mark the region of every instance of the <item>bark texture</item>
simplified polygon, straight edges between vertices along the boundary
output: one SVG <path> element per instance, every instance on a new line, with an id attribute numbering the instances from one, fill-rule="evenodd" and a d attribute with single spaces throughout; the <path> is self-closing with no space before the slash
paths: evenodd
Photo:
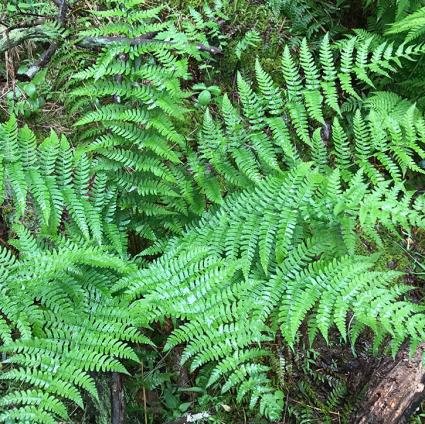
<path id="1" fill-rule="evenodd" d="M 387 358 L 381 362 L 371 375 L 367 390 L 364 397 L 364 401 L 360 405 L 356 414 L 352 421 L 353 424 L 394 424 L 405 423 L 408 418 L 425 398 L 425 371 L 422 361 L 422 357 L 425 351 L 425 343 L 420 345 L 414 357 L 409 359 L 407 348 L 401 351 L 394 362 L 391 358 Z"/>

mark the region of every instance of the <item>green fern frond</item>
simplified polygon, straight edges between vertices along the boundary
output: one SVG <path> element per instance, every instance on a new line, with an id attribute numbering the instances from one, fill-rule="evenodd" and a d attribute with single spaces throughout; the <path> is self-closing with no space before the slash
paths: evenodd
<path id="1" fill-rule="evenodd" d="M 357 256 L 353 254 L 357 238 L 355 226 L 360 225 L 366 236 L 379 237 L 378 228 L 383 226 L 394 232 L 398 226 L 408 229 L 413 225 L 423 228 L 425 224 L 423 212 L 415 209 L 410 194 L 397 185 L 390 189 L 390 181 L 371 190 L 360 171 L 350 179 L 348 187 L 344 188 L 338 168 L 331 176 L 313 171 L 308 164 L 300 164 L 284 176 L 268 177 L 254 188 L 228 198 L 216 212 L 207 213 L 199 223 L 188 229 L 182 238 L 171 241 L 163 256 L 147 268 L 117 283 L 116 290 L 126 290 L 139 314 L 148 315 L 155 320 L 177 315 L 183 321 L 168 338 L 167 349 L 185 343 L 182 362 L 190 361 L 192 371 L 210 362 L 215 363 L 209 385 L 221 384 L 223 391 L 236 390 L 238 400 L 247 399 L 252 408 L 258 403 L 270 417 L 278 416 L 280 411 L 268 411 L 264 404 L 272 394 L 282 400 L 280 392 L 272 389 L 267 362 L 269 341 L 273 339 L 277 324 L 287 345 L 294 346 L 303 322 L 307 321 L 311 340 L 320 335 L 328 341 L 331 328 L 336 327 L 342 337 L 355 343 L 359 331 L 369 327 L 374 333 L 376 341 L 388 336 L 397 347 L 406 338 L 415 343 L 424 337 L 422 309 L 400 297 L 410 289 L 395 282 L 400 273 L 394 271 L 382 272 L 373 269 L 377 256 Z M 395 322 L 396 313 L 414 324 L 408 328 Z M 342 135 L 335 134 L 341 146 L 345 143 Z M 340 131 L 339 122 L 335 121 L 336 134 Z M 374 313 L 367 307 L 372 301 Z"/>

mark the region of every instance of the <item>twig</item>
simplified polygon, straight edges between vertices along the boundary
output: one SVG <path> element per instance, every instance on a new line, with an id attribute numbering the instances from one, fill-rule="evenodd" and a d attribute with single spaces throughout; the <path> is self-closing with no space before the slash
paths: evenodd
<path id="1" fill-rule="evenodd" d="M 58 40 L 54 40 L 45 52 L 41 56 L 38 61 L 34 64 L 25 72 L 21 74 L 26 76 L 30 80 L 44 67 L 48 64 L 59 47 L 60 44 Z M 65 27 L 65 21 L 68 10 L 68 6 L 66 0 L 55 0 L 55 3 L 59 6 L 57 21 L 60 26 Z"/>
<path id="2" fill-rule="evenodd" d="M 144 415 L 144 424 L 148 424 L 147 413 L 147 409 L 146 392 L 144 380 L 144 370 L 143 361 L 141 361 L 141 374 L 143 387 L 142 389 L 143 397 Z"/>
<path id="3" fill-rule="evenodd" d="M 171 41 L 154 39 L 158 32 L 149 32 L 151 33 L 144 34 L 137 37 L 131 38 L 120 36 L 89 37 L 85 37 L 76 44 L 82 48 L 89 48 L 87 49 L 100 48 L 105 47 L 112 44 L 120 44 L 118 43 L 126 44 L 132 46 L 137 46 L 142 44 L 153 43 L 169 45 L 173 45 L 177 44 Z M 208 46 L 200 43 L 195 46 L 200 51 L 204 51 L 214 55 L 219 55 L 223 53 L 221 49 L 217 47 L 212 46 Z"/>
<path id="4" fill-rule="evenodd" d="M 293 399 L 291 399 L 291 403 L 292 402 L 299 404 L 303 406 L 317 411 L 322 412 L 322 409 L 319 408 L 311 405 L 309 405 L 303 402 Z M 340 416 L 340 413 L 336 411 L 328 411 L 328 413 L 329 413 L 336 416 Z"/>

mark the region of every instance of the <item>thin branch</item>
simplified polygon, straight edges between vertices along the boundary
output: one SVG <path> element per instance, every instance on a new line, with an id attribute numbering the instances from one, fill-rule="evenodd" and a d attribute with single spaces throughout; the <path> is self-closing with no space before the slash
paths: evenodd
<path id="1" fill-rule="evenodd" d="M 49 47 L 33 65 L 25 72 L 20 75 L 24 75 L 30 80 L 43 68 L 48 64 L 57 50 L 59 46 L 59 42 L 58 41 L 54 41 Z"/>
<path id="2" fill-rule="evenodd" d="M 197 46 L 198 50 L 207 52 L 214 55 L 219 55 L 223 54 L 223 52 L 220 48 L 213 46 L 206 46 L 202 44 L 198 44 Z"/>
<path id="3" fill-rule="evenodd" d="M 153 43 L 169 45 L 174 45 L 175 43 L 171 41 L 161 40 L 157 40 L 153 38 L 158 34 L 155 31 L 150 33 L 144 34 L 134 38 L 123 37 L 123 36 L 86 37 L 79 41 L 77 45 L 82 48 L 87 48 L 89 49 L 106 47 L 112 44 L 116 44 L 120 43 L 125 44 L 132 46 L 135 46 L 143 44 Z M 199 51 L 204 51 L 214 55 L 219 55 L 223 53 L 221 49 L 217 47 L 204 45 L 205 44 L 197 44 L 196 47 Z"/>
<path id="4" fill-rule="evenodd" d="M 35 26 L 39 26 L 44 25 L 46 21 L 47 20 L 39 18 L 41 19 L 36 19 L 29 21 L 9 26 L 7 22 L 0 20 L 0 23 L 5 29 L 2 31 L 0 33 L 3 37 L 3 35 L 16 29 L 31 28 Z"/>
<path id="5" fill-rule="evenodd" d="M 167 45 L 172 45 L 177 44 L 172 41 L 162 40 L 157 40 L 154 38 L 159 32 L 150 32 L 137 37 L 131 38 L 121 36 L 85 37 L 76 44 L 82 48 L 94 49 L 108 46 L 112 44 L 121 43 L 133 46 L 149 43 L 153 43 Z M 29 39 L 40 40 L 48 40 L 52 39 L 52 35 L 42 24 L 28 28 L 20 29 L 16 27 L 5 29 L 5 34 L 0 41 L 0 53 L 4 52 L 19 45 L 23 42 Z M 32 79 L 36 73 L 48 64 L 59 47 L 61 40 L 57 39 L 52 42 L 48 48 L 32 66 L 25 72 L 20 75 L 28 79 Z M 57 23 L 64 28 L 68 9 L 68 5 L 66 0 L 52 0 L 58 5 L 58 9 Z M 199 43 L 195 47 L 200 51 L 208 52 L 213 55 L 219 55 L 223 53 L 220 48 Z"/>
<path id="6" fill-rule="evenodd" d="M 43 53 L 36 63 L 33 64 L 26 72 L 22 74 L 30 80 L 43 68 L 48 64 L 58 49 L 60 44 L 59 40 L 54 40 L 50 45 L 47 50 Z M 57 22 L 61 27 L 65 27 L 65 21 L 68 10 L 68 6 L 66 0 L 54 0 L 55 4 L 57 4 L 59 9 L 58 12 Z"/>
<path id="7" fill-rule="evenodd" d="M 116 43 L 124 43 L 133 46 L 139 45 L 153 40 L 153 39 L 159 32 L 150 32 L 134 38 L 129 38 L 121 36 L 110 36 L 88 37 L 84 38 L 78 42 L 78 46 L 82 48 L 89 48 L 87 49 L 104 47 Z"/>
<path id="8" fill-rule="evenodd" d="M 133 46 L 150 43 L 169 45 L 177 44 L 171 41 L 153 39 L 157 33 L 152 32 L 134 38 L 130 38 L 117 36 L 93 37 L 85 37 L 77 43 L 78 47 L 90 49 L 95 49 L 109 46 L 113 44 L 124 43 Z M 31 28 L 17 29 L 9 31 L 5 31 L 6 35 L 0 41 L 0 54 L 21 44 L 28 39 L 47 41 L 53 37 L 42 24 Z M 56 40 L 51 43 L 48 49 L 44 52 L 35 64 L 33 65 L 23 74 L 26 78 L 31 79 L 37 72 L 48 64 L 60 45 L 60 40 Z M 200 51 L 208 52 L 213 55 L 220 55 L 224 52 L 220 48 L 213 46 L 208 46 L 200 43 L 195 46 Z M 64 0 L 61 15 L 62 23 L 65 18 L 66 2 Z"/>

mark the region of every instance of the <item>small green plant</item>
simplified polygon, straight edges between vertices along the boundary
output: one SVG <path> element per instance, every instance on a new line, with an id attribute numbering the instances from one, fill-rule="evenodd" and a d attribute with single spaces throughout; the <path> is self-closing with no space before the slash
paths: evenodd
<path id="1" fill-rule="evenodd" d="M 209 105 L 214 97 L 218 97 L 221 93 L 221 89 L 215 85 L 207 86 L 203 83 L 197 83 L 192 88 L 195 92 L 199 92 L 195 106 L 200 107 L 205 107 Z"/>
<path id="2" fill-rule="evenodd" d="M 30 118 L 31 116 L 40 112 L 46 101 L 49 94 L 46 83 L 46 78 L 47 68 L 37 74 L 31 81 L 23 82 L 17 82 L 16 86 L 12 89 L 10 89 L 6 95 L 8 110 L 13 114 L 18 115 L 22 115 L 26 118 Z"/>

